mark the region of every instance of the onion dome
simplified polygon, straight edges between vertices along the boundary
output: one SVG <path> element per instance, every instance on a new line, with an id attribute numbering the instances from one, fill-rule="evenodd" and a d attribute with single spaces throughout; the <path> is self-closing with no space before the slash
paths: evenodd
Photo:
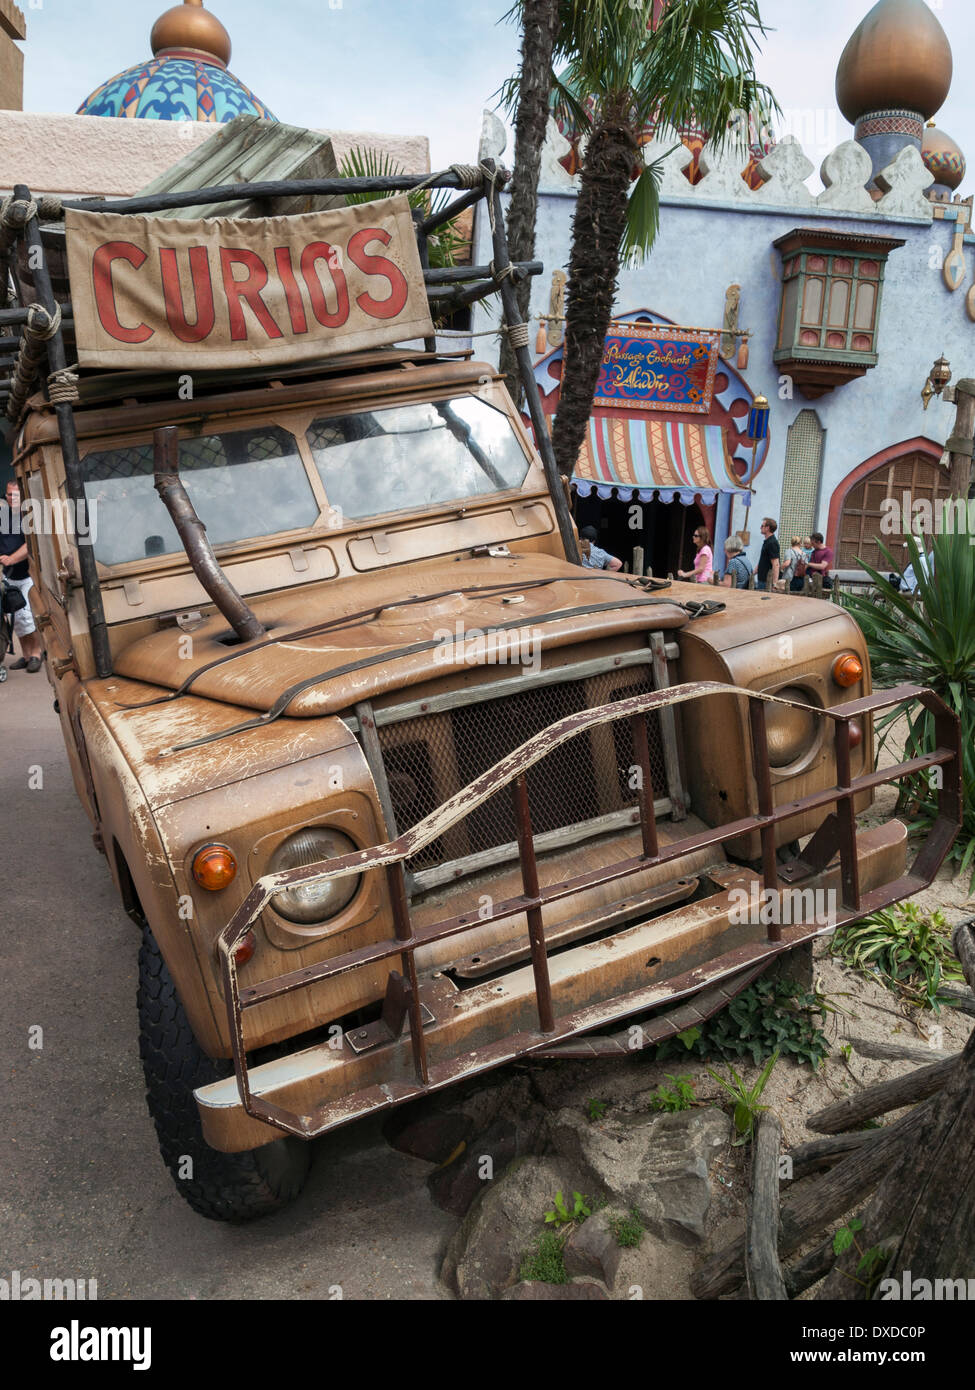
<path id="1" fill-rule="evenodd" d="M 227 68 L 231 53 L 231 39 L 222 23 L 197 0 L 186 0 L 167 11 L 156 21 L 151 34 L 152 59 L 123 71 L 97 88 L 78 108 L 78 114 L 129 118 L 225 122 L 239 115 L 254 115 L 274 122 L 277 118 Z"/>
<path id="2" fill-rule="evenodd" d="M 899 110 L 919 113 L 925 119 L 932 117 L 944 102 L 950 87 L 953 66 L 950 46 L 941 25 L 925 0 L 879 0 L 852 34 L 840 58 L 836 76 L 836 96 L 841 112 L 853 124 L 866 113 Z"/>
<path id="3" fill-rule="evenodd" d="M 953 191 L 959 187 L 965 175 L 966 165 L 964 154 L 956 142 L 946 133 L 941 130 L 931 121 L 925 129 L 921 154 L 925 165 L 936 181 L 936 187 L 941 186 L 948 190 Z"/>

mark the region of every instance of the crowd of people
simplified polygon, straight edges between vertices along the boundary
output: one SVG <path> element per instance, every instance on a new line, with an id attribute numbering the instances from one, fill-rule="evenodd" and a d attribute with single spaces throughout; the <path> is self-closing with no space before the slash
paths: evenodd
<path id="1" fill-rule="evenodd" d="M 794 535 L 784 556 L 777 536 L 778 524 L 774 518 L 764 517 L 761 526 L 762 544 L 754 567 L 748 559 L 740 536 L 732 535 L 724 542 L 725 562 L 719 583 L 724 587 L 747 588 L 754 575 L 754 588 L 766 589 L 770 578 L 773 589 L 780 591 L 802 592 L 808 574 L 822 574 L 824 590 L 832 589 L 833 548 L 826 546 L 822 533 L 816 532 L 805 538 Z M 714 583 L 715 567 L 710 532 L 703 524 L 693 534 L 695 553 L 692 568 L 677 571 L 678 578 L 704 584 Z M 622 561 L 597 545 L 598 533 L 594 527 L 588 526 L 579 531 L 583 567 L 616 571 L 622 569 Z"/>

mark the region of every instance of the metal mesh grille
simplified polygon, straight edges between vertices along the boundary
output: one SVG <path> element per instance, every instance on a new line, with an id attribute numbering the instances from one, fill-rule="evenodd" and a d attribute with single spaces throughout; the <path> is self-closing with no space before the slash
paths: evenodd
<path id="1" fill-rule="evenodd" d="M 638 667 L 516 693 L 378 728 L 398 832 L 408 829 L 534 734 L 569 714 L 653 690 L 649 667 Z M 578 735 L 550 753 L 528 771 L 527 784 L 533 831 L 536 835 L 637 806 L 632 730 L 627 720 Z M 496 794 L 408 862 L 409 870 L 416 872 L 513 842 L 516 835 L 510 788 Z M 654 798 L 666 797 L 667 791 L 658 716 L 653 712 L 646 716 Z"/>
<path id="2" fill-rule="evenodd" d="M 277 458 L 289 458 L 297 453 L 292 435 L 282 429 L 270 427 L 265 429 L 183 439 L 179 445 L 180 472 L 222 468 L 228 465 Z M 82 461 L 85 481 L 91 482 L 153 475 L 154 454 L 152 445 L 135 445 L 87 455 Z"/>
<path id="3" fill-rule="evenodd" d="M 824 432 L 813 409 L 803 409 L 788 430 L 778 532 L 783 550 L 787 548 L 792 534 L 806 537 L 816 524 L 815 511 L 818 497 Z"/>

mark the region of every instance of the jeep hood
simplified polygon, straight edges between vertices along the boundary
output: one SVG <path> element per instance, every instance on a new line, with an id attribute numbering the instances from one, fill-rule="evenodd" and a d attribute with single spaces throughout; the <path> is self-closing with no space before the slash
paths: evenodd
<path id="1" fill-rule="evenodd" d="M 193 695 L 265 712 L 277 707 L 295 718 L 337 713 L 359 702 L 478 665 L 532 663 L 545 651 L 618 632 L 679 629 L 689 618 L 679 602 L 706 597 L 696 585 L 678 584 L 661 594 L 650 594 L 627 576 L 586 570 L 555 557 L 534 553 L 447 561 L 343 579 L 254 601 L 251 606 L 267 630 L 266 637 L 241 646 L 219 612 L 192 627 L 166 627 L 129 645 L 116 659 L 115 670 L 122 676 L 174 691 L 189 686 Z"/>

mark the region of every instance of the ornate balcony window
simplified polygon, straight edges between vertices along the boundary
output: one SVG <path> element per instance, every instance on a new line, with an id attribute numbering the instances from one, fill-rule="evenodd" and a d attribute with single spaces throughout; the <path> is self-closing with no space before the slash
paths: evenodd
<path id="1" fill-rule="evenodd" d="M 782 294 L 774 361 L 782 374 L 791 376 L 804 396 L 811 400 L 859 376 L 877 364 L 880 309 L 886 260 L 890 251 L 905 244 L 903 239 L 800 228 L 774 241 L 782 260 Z"/>

